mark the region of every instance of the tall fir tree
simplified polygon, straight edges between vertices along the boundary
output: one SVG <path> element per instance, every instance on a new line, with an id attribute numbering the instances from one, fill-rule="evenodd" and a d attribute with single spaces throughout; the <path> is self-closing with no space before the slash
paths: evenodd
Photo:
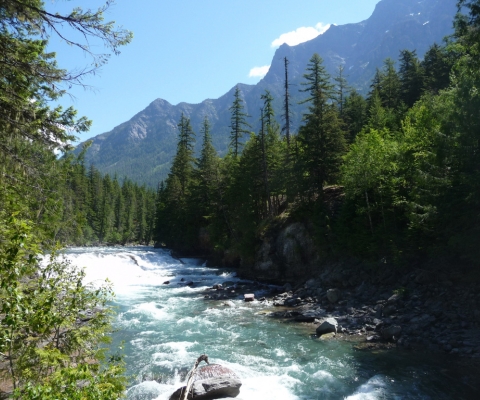
<path id="1" fill-rule="evenodd" d="M 234 158 L 237 158 L 240 152 L 240 150 L 243 144 L 242 139 L 243 135 L 251 132 L 246 128 L 250 128 L 250 126 L 245 119 L 250 115 L 244 112 L 244 102 L 241 96 L 240 88 L 236 85 L 234 96 L 234 100 L 232 105 L 229 109 L 231 113 L 230 125 L 229 126 L 231 130 L 230 133 L 230 147 L 232 151 Z"/>
<path id="2" fill-rule="evenodd" d="M 289 90 L 290 86 L 288 75 L 288 66 L 289 62 L 287 58 L 288 57 L 284 57 L 284 69 L 285 73 L 284 84 L 283 107 L 283 116 L 284 124 L 282 130 L 285 134 L 286 139 L 287 143 L 287 151 L 288 153 L 290 148 L 291 134 L 291 117 L 290 94 Z"/>
<path id="3" fill-rule="evenodd" d="M 423 70 L 415 52 L 417 51 L 401 50 L 399 59 L 400 63 L 399 74 L 401 99 L 408 108 L 412 107 L 415 102 L 419 100 L 422 93 L 423 85 Z"/>
<path id="4" fill-rule="evenodd" d="M 323 65 L 323 61 L 318 54 L 314 54 L 307 65 L 307 71 L 304 75 L 305 82 L 301 84 L 306 87 L 301 91 L 308 93 L 307 99 L 303 103 L 309 102 L 308 113 L 304 115 L 304 123 L 301 127 L 298 136 L 301 144 L 303 175 L 302 173 L 303 186 L 302 191 L 308 200 L 312 200 L 317 196 L 323 200 L 323 188 L 326 182 L 332 183 L 335 179 L 341 163 L 341 157 L 345 149 L 344 131 L 342 131 L 337 109 L 332 103 L 333 97 L 333 86 L 330 82 L 330 77 Z"/>

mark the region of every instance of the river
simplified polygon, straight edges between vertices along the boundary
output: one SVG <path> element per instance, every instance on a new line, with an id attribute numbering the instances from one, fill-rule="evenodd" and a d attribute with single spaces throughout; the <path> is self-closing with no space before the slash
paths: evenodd
<path id="1" fill-rule="evenodd" d="M 126 248 L 69 248 L 65 256 L 76 265 L 86 267 L 86 280 L 98 283 L 107 278 L 112 282 L 116 296 L 113 303 L 117 310 L 113 347 L 124 342 L 124 351 L 130 383 L 126 397 L 131 400 L 168 399 L 169 395 L 184 382 L 185 372 L 189 370 L 198 356 L 205 353 L 212 362 L 224 365 L 235 371 L 243 383 L 238 400 L 350 399 L 479 399 L 478 370 L 473 368 L 468 361 L 446 356 L 422 354 L 398 350 L 382 351 L 360 351 L 355 348 L 355 343 L 343 340 L 321 340 L 312 335 L 315 330 L 313 325 L 295 324 L 268 317 L 269 307 L 259 302 L 245 303 L 241 294 L 227 307 L 220 301 L 210 301 L 203 298 L 203 291 L 214 284 L 229 281 L 241 284 L 234 272 L 218 268 L 206 268 L 202 260 L 184 259 L 183 263 L 171 257 L 166 250 L 143 247 Z M 184 286 L 185 281 L 194 281 L 194 287 Z M 256 293 L 257 299 L 263 293 Z"/>

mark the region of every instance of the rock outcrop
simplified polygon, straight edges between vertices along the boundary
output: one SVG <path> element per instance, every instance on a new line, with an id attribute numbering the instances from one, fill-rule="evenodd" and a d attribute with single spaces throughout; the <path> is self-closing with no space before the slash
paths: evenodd
<path id="1" fill-rule="evenodd" d="M 256 257 L 253 267 L 246 265 L 241 267 L 241 274 L 246 277 L 274 281 L 297 281 L 308 275 L 318 264 L 318 254 L 311 236 L 305 224 L 297 222 L 287 224 L 278 231 L 265 235 Z"/>

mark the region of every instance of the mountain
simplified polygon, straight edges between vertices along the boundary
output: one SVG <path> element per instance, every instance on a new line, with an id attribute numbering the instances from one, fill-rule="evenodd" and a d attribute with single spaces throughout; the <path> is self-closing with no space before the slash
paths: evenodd
<path id="1" fill-rule="evenodd" d="M 400 50 L 416 50 L 420 59 L 434 42 L 441 43 L 444 37 L 452 33 L 454 16 L 456 12 L 456 0 L 380 0 L 371 17 L 362 22 L 331 27 L 323 34 L 307 42 L 294 46 L 284 44 L 276 50 L 268 74 L 256 85 L 237 84 L 245 103 L 245 110 L 251 117 L 252 130 L 257 131 L 261 101 L 260 96 L 268 89 L 275 98 L 274 105 L 280 122 L 284 75 L 284 56 L 289 59 L 289 78 L 291 85 L 292 120 L 294 132 L 300 124 L 305 105 L 298 105 L 302 95 L 298 90 L 309 59 L 316 52 L 324 59 L 324 66 L 333 77 L 336 73 L 339 65 L 344 65 L 348 83 L 361 92 L 366 92 L 377 67 L 381 67 L 387 57 L 397 60 Z M 167 175 L 177 146 L 177 124 L 182 113 L 190 118 L 194 130 L 198 133 L 204 116 L 208 117 L 212 126 L 213 144 L 221 156 L 227 151 L 229 140 L 230 107 L 233 102 L 234 87 L 229 92 L 217 99 L 208 99 L 198 104 L 181 103 L 173 105 L 162 99 L 156 99 L 145 109 L 110 131 L 92 138 L 92 144 L 86 154 L 86 162 L 94 164 L 101 172 L 126 176 L 138 182 L 154 186 Z M 202 144 L 197 141 L 197 150 Z"/>

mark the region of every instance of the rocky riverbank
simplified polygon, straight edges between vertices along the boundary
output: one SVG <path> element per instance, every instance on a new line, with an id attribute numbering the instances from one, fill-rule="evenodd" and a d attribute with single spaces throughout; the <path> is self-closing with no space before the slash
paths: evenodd
<path id="1" fill-rule="evenodd" d="M 226 306 L 233 305 L 227 299 L 242 298 L 244 293 L 256 293 L 256 300 L 272 307 L 269 316 L 288 319 L 312 326 L 312 334 L 322 335 L 321 328 L 325 321 L 332 327 L 324 332 L 336 332 L 337 338 L 356 337 L 361 348 L 399 347 L 430 352 L 443 352 L 480 359 L 480 283 L 455 281 L 462 275 L 432 273 L 427 270 L 418 269 L 403 274 L 397 271 L 376 272 L 371 274 L 352 266 L 332 265 L 325 268 L 321 274 L 295 285 L 288 283 L 281 287 L 255 282 L 233 286 L 231 282 L 219 282 L 204 293 L 205 299 L 221 301 Z"/>

